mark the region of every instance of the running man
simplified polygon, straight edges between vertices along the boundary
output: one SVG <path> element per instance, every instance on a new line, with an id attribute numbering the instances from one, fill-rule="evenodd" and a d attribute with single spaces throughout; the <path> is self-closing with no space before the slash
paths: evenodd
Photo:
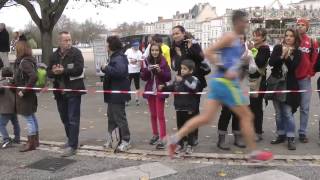
<path id="1" fill-rule="evenodd" d="M 239 40 L 240 35 L 244 34 L 248 24 L 247 13 L 237 10 L 233 12 L 232 20 L 234 28 L 232 32 L 225 33 L 219 41 L 208 48 L 205 53 L 206 58 L 216 65 L 218 70 L 213 76 L 210 83 L 210 89 L 204 112 L 187 122 L 176 134 L 169 137 L 168 140 L 168 147 L 169 155 L 173 156 L 176 147 L 176 143 L 183 137 L 184 137 L 195 129 L 210 122 L 217 114 L 222 104 L 230 108 L 239 118 L 242 133 L 247 146 L 250 150 L 249 159 L 252 162 L 258 162 L 271 160 L 274 155 L 270 152 L 256 150 L 255 135 L 252 122 L 253 120 L 253 115 L 247 106 L 248 102 L 248 97 L 245 97 L 239 86 L 239 68 L 241 63 L 240 61 L 243 50 Z M 217 53 L 220 52 L 220 60 L 217 59 Z"/>

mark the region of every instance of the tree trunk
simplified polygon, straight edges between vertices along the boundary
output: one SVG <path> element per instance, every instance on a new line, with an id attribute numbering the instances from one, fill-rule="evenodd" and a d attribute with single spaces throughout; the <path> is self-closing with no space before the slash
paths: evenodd
<path id="1" fill-rule="evenodd" d="M 42 62 L 48 65 L 49 61 L 50 58 L 53 52 L 52 37 L 52 30 L 50 31 L 41 31 L 41 38 L 42 54 Z"/>

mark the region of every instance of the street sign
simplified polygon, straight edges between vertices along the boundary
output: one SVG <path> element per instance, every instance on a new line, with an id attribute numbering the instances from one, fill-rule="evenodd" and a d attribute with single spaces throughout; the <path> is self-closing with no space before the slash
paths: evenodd
<path id="1" fill-rule="evenodd" d="M 101 70 L 101 66 L 107 63 L 108 56 L 106 46 L 106 40 L 104 39 L 98 39 L 93 41 L 93 45 L 94 59 L 95 63 L 96 75 L 102 77 L 100 76 L 104 76 L 104 74 Z"/>

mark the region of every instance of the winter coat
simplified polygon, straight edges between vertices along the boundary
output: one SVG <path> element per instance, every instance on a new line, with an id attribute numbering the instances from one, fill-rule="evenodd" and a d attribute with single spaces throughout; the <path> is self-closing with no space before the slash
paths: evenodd
<path id="1" fill-rule="evenodd" d="M 71 47 L 68 51 L 64 57 L 63 58 L 60 52 L 60 48 L 55 51 L 51 57 L 49 63 L 47 71 L 48 73 L 48 77 L 54 79 L 53 86 L 54 84 L 54 88 L 68 89 L 79 90 L 85 90 L 84 80 L 83 76 L 84 70 L 84 60 L 82 54 L 80 50 L 74 47 Z M 77 96 L 84 94 L 86 93 L 82 92 L 68 92 L 54 91 L 55 98 L 58 98 L 64 95 L 68 97 Z M 55 75 L 52 70 L 53 65 L 56 65 L 59 64 L 63 66 L 64 70 L 63 74 L 59 75 Z"/>
<path id="2" fill-rule="evenodd" d="M 188 59 L 194 61 L 195 65 L 196 65 L 194 73 L 194 77 L 195 76 L 199 79 L 200 83 L 200 87 L 201 91 L 207 86 L 207 81 L 206 83 L 205 75 L 201 69 L 201 63 L 203 63 L 204 59 L 204 55 L 202 51 L 201 47 L 197 42 L 193 42 L 191 47 L 189 49 L 188 46 L 188 41 L 184 41 L 180 44 L 173 43 L 170 54 L 171 55 L 172 69 L 178 72 L 178 75 L 182 74 L 181 73 L 181 62 L 184 60 Z M 176 47 L 180 48 L 181 52 L 181 56 L 178 55 L 175 49 Z"/>
<path id="3" fill-rule="evenodd" d="M 274 47 L 274 48 L 270 58 L 269 64 L 272 68 L 271 76 L 281 79 L 283 76 L 283 72 L 282 67 L 283 63 L 285 64 L 288 70 L 286 74 L 286 86 L 287 86 L 286 90 L 299 90 L 298 82 L 296 76 L 295 72 L 301 61 L 301 52 L 299 49 L 295 49 L 292 54 L 292 59 L 290 56 L 287 60 L 281 59 L 282 51 L 282 45 L 278 45 Z M 293 110 L 293 112 L 295 112 L 299 106 L 300 102 L 300 93 L 297 93 L 293 92 L 291 93 L 287 93 L 286 95 L 286 99 L 285 103 L 291 106 Z"/>
<path id="4" fill-rule="evenodd" d="M 297 80 L 301 80 L 308 77 L 313 77 L 315 74 L 314 67 L 318 58 L 318 44 L 316 40 L 312 40 L 311 39 L 308 35 L 304 34 L 306 35 L 302 35 L 301 39 L 301 43 L 299 48 L 301 52 L 302 52 L 300 65 L 297 67 L 296 72 L 296 77 L 299 79 Z M 311 41 L 312 41 L 313 45 L 311 45 Z"/>
<path id="5" fill-rule="evenodd" d="M 163 85 L 171 80 L 171 75 L 170 68 L 167 63 L 166 59 L 162 56 L 159 64 L 161 71 L 160 73 L 156 72 L 156 70 L 152 70 L 150 67 L 151 65 L 155 65 L 151 62 L 148 62 L 148 58 L 144 60 L 144 66 L 141 70 L 141 79 L 144 81 L 146 81 L 145 90 L 146 91 L 150 91 L 157 90 L 158 92 L 158 87 L 159 85 Z M 164 99 L 168 97 L 168 95 L 160 95 L 160 99 Z M 145 98 L 147 98 L 151 95 L 149 94 L 144 94 L 143 97 Z M 155 87 L 153 87 L 154 85 L 154 80 L 156 81 L 155 83 Z"/>
<path id="6" fill-rule="evenodd" d="M 258 78 L 261 76 L 262 79 L 261 79 L 259 91 L 263 91 L 266 90 L 266 68 L 268 64 L 268 61 L 270 57 L 270 49 L 268 45 L 262 45 L 264 46 L 260 46 L 257 50 L 258 50 L 257 54 L 254 59 L 257 66 L 260 70 L 260 72 L 257 71 L 257 72 L 253 74 L 249 74 L 249 78 Z M 262 98 L 263 96 L 263 94 L 260 94 L 259 97 Z M 259 73 L 262 72 L 263 72 L 263 74 Z"/>
<path id="7" fill-rule="evenodd" d="M 126 56 L 120 51 L 118 51 L 113 53 L 110 57 L 110 61 L 108 65 L 103 69 L 102 70 L 105 74 L 103 85 L 103 89 L 108 91 L 112 90 L 113 91 L 129 91 L 130 87 L 130 84 L 128 76 L 128 60 Z M 130 100 L 130 95 L 128 94 L 104 93 L 104 101 L 105 103 L 118 104 L 123 104 L 126 102 Z"/>
<path id="8" fill-rule="evenodd" d="M 20 87 L 34 87 L 36 83 L 37 79 L 36 70 L 36 60 L 31 56 L 27 56 L 29 57 L 23 57 L 22 59 L 18 59 L 15 61 L 14 70 L 14 82 L 15 86 Z M 26 116 L 34 114 L 37 110 L 38 103 L 36 93 L 34 90 L 30 90 L 26 89 L 22 90 L 18 89 L 16 91 L 16 110 L 17 114 L 25 115 Z M 24 95 L 23 97 L 18 96 L 18 92 L 19 92 L 22 91 Z"/>
<path id="9" fill-rule="evenodd" d="M 201 89 L 201 82 L 194 76 L 189 76 L 183 77 L 182 81 L 178 82 L 176 81 L 164 87 L 162 91 L 177 92 L 188 92 L 191 94 L 175 94 L 174 97 L 174 104 L 176 111 L 192 111 L 192 112 L 196 111 L 199 107 L 199 95 L 193 94 L 191 93 L 195 93 L 200 91 Z"/>
<path id="10" fill-rule="evenodd" d="M 10 51 L 10 47 L 9 34 L 7 30 L 5 28 L 4 30 L 0 32 L 0 52 L 8 52 Z"/>
<path id="11" fill-rule="evenodd" d="M 2 88 L 2 86 L 12 86 L 12 80 L 5 78 L 4 78 L 0 80 L 0 114 L 10 114 L 15 113 L 15 90 L 13 89 Z"/>

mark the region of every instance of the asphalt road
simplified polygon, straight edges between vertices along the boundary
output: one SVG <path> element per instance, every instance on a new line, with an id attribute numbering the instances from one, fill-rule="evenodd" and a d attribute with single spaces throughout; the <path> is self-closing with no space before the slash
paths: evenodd
<path id="1" fill-rule="evenodd" d="M 279 145 L 270 145 L 270 141 L 275 137 L 275 127 L 274 110 L 271 103 L 265 108 L 264 119 L 264 141 L 258 144 L 259 148 L 264 149 L 269 149 L 278 154 L 320 154 L 319 147 L 317 143 L 319 135 L 318 127 L 320 106 L 319 101 L 319 97 L 317 93 L 313 93 L 310 116 L 309 127 L 309 131 L 308 135 L 310 139 L 310 143 L 306 144 L 297 143 L 297 151 L 287 151 L 285 144 Z M 107 128 L 106 105 L 103 101 L 103 94 L 98 94 L 90 93 L 82 97 L 81 119 L 80 143 L 88 145 L 102 145 L 104 141 Z M 39 94 L 39 107 L 36 115 L 39 119 L 40 133 L 40 140 L 58 141 L 61 142 L 65 141 L 65 136 L 64 129 L 60 120 L 54 99 L 52 93 Z M 142 104 L 138 107 L 133 104 L 127 107 L 127 116 L 132 137 L 132 143 L 134 148 L 141 149 L 151 149 L 155 148 L 147 144 L 152 135 L 148 108 L 144 100 L 141 98 Z M 217 134 L 217 123 L 215 119 L 210 125 L 200 128 L 200 144 L 194 151 L 208 153 L 213 152 L 226 153 L 216 148 Z M 86 84 L 88 89 L 98 89 L 102 87 L 94 87 L 99 78 L 94 75 L 95 70 L 93 62 L 93 55 L 89 52 L 84 53 L 86 71 Z M 167 132 L 172 133 L 176 131 L 176 122 L 175 113 L 173 105 L 173 97 L 170 97 L 165 110 L 167 125 Z M 22 134 L 26 136 L 26 122 L 20 117 L 20 121 L 22 128 Z M 299 126 L 299 112 L 295 114 L 297 130 Z M 229 153 L 242 151 L 244 150 L 233 147 Z M 232 145 L 233 138 L 231 135 L 227 138 Z M 206 97 L 206 94 L 202 98 L 201 110 Z M 314 78 L 313 89 L 316 89 L 316 78 Z"/>

